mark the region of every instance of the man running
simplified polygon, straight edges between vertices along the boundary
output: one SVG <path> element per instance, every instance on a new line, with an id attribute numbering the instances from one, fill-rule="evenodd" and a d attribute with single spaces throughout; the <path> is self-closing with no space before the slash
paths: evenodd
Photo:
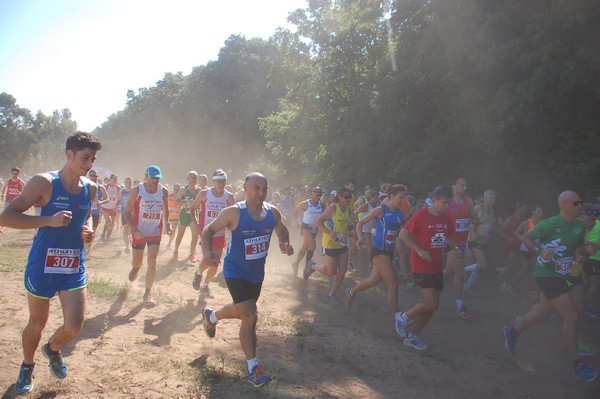
<path id="1" fill-rule="evenodd" d="M 11 201 L 18 197 L 23 191 L 25 186 L 25 182 L 19 178 L 20 168 L 14 166 L 11 170 L 11 178 L 7 180 L 2 190 L 2 194 L 1 198 L 4 203 L 4 210 L 9 205 Z"/>
<path id="2" fill-rule="evenodd" d="M 160 168 L 154 164 L 147 168 L 144 182 L 133 188 L 125 207 L 125 220 L 132 233 L 132 268 L 129 274 L 129 280 L 132 282 L 136 280 L 139 271 L 142 266 L 144 251 L 147 244 L 148 248 L 147 258 L 148 268 L 146 275 L 146 287 L 143 297 L 144 305 L 150 307 L 155 305 L 151 292 L 156 273 L 156 265 L 163 228 L 163 221 L 166 221 L 168 234 L 172 232 L 171 226 L 168 220 L 168 190 L 160 184 L 162 173 Z"/>
<path id="3" fill-rule="evenodd" d="M 23 353 L 24 357 L 15 387 L 16 394 L 25 394 L 33 389 L 32 375 L 35 364 L 35 355 L 49 316 L 51 298 L 57 294 L 63 311 L 62 324 L 42 347 L 42 353 L 49 359 L 51 375 L 60 380 L 67 377 L 67 366 L 61 354 L 61 349 L 78 335 L 83 325 L 86 299 L 86 279 L 84 242 L 92 242 L 94 235 L 90 214 L 91 202 L 96 196 L 98 186 L 85 177 L 96 159 L 97 152 L 102 148 L 98 138 L 88 133 L 78 132 L 68 138 L 66 144 L 66 163 L 62 170 L 36 174 L 26 186 L 21 195 L 10 202 L 0 217 L 0 223 L 11 228 L 24 229 L 37 229 L 29 255 L 24 278 L 29 310 L 29 321 L 22 334 Z M 33 216 L 25 213 L 32 206 L 40 207 L 40 215 Z"/>
<path id="4" fill-rule="evenodd" d="M 455 240 L 457 249 L 451 247 L 447 248 L 447 258 L 446 267 L 444 270 L 444 278 L 448 277 L 454 273 L 453 290 L 456 306 L 456 315 L 462 319 L 470 319 L 473 315 L 464 304 L 463 293 L 463 285 L 465 261 L 464 255 L 467 249 L 467 241 L 470 223 L 470 220 L 474 218 L 474 205 L 473 200 L 466 195 L 467 187 L 467 183 L 465 177 L 458 177 L 452 186 L 453 195 L 450 201 L 449 206 L 446 212 L 452 219 L 455 232 Z"/>
<path id="5" fill-rule="evenodd" d="M 410 250 L 410 259 L 415 282 L 420 288 L 423 301 L 415 305 L 407 311 L 396 314 L 396 331 L 401 337 L 405 337 L 404 344 L 421 351 L 427 350 L 428 346 L 424 343 L 418 335 L 428 322 L 439 305 L 439 300 L 443 287 L 442 259 L 445 248 L 450 244 L 450 248 L 455 248 L 453 220 L 445 213 L 453 194 L 449 188 L 441 186 L 435 189 L 432 194 L 432 205 L 428 208 L 421 209 L 415 213 L 400 232 L 400 238 Z M 454 249 L 459 256 L 459 249 Z"/>
<path id="6" fill-rule="evenodd" d="M 198 174 L 196 171 L 189 171 L 187 175 L 188 184 L 180 189 L 175 200 L 175 205 L 180 206 L 179 221 L 176 239 L 175 240 L 175 248 L 173 252 L 173 260 L 178 261 L 178 250 L 186 230 L 190 226 L 196 215 L 192 209 L 192 205 L 201 189 L 197 186 Z M 195 263 L 196 261 L 195 253 L 198 242 L 198 234 L 195 228 L 190 227 L 192 238 L 191 236 L 190 253 L 188 259 L 191 263 Z"/>
<path id="7" fill-rule="evenodd" d="M 129 226 L 125 221 L 125 215 L 124 217 L 125 210 L 125 206 L 131 193 L 132 189 L 132 181 L 131 177 L 126 177 L 124 180 L 124 186 L 119 195 L 118 206 L 122 209 L 120 210 L 121 216 L 121 223 L 123 227 L 123 239 L 125 246 L 125 253 L 128 254 L 130 253 L 130 234 L 131 234 Z"/>
<path id="8" fill-rule="evenodd" d="M 105 187 L 108 198 L 108 201 L 101 206 L 102 212 L 105 219 L 105 222 L 101 238 L 102 241 L 109 240 L 115 225 L 117 214 L 117 206 L 121 191 L 121 187 L 117 183 L 117 175 L 111 174 L 108 185 Z"/>
<path id="9" fill-rule="evenodd" d="M 540 290 L 539 302 L 522 318 L 512 327 L 506 325 L 502 328 L 506 351 L 514 356 L 518 338 L 524 331 L 549 318 L 556 310 L 563 319 L 562 334 L 568 354 L 574 368 L 576 378 L 589 382 L 594 380 L 600 375 L 599 371 L 581 362 L 578 347 L 578 313 L 575 302 L 569 292 L 572 287 L 569 276 L 576 255 L 588 256 L 588 250 L 584 245 L 585 227 L 583 222 L 577 218 L 580 213 L 582 202 L 578 193 L 571 191 L 565 191 L 559 195 L 558 199 L 560 214 L 540 222 L 529 232 L 524 236 L 522 241 L 530 251 L 538 254 L 535 270 L 536 282 Z M 540 240 L 539 246 L 535 244 L 534 240 Z M 592 247 L 589 252 L 594 252 Z"/>
<path id="10" fill-rule="evenodd" d="M 213 187 L 202 189 L 191 206 L 193 222 L 192 230 L 196 230 L 197 234 L 201 234 L 203 228 L 213 221 L 223 209 L 234 204 L 235 200 L 233 194 L 225 190 L 227 179 L 227 174 L 221 169 L 217 169 L 213 174 Z M 200 291 L 200 295 L 211 298 L 213 297 L 211 292 L 209 286 L 217 272 L 217 266 L 213 267 L 201 264 L 195 273 L 192 284 L 193 288 Z M 221 257 L 223 250 L 227 244 L 224 230 L 215 233 L 213 237 L 212 247 L 216 256 Z M 208 269 L 206 277 L 201 285 L 202 273 Z M 200 206 L 202 206 L 201 212 L 197 212 Z M 200 213 L 200 219 L 198 220 L 198 213 Z"/>
<path id="11" fill-rule="evenodd" d="M 225 209 L 218 214 L 217 218 L 205 227 L 202 233 L 203 265 L 216 268 L 221 258 L 213 251 L 213 236 L 226 229 L 231 232 L 231 242 L 224 260 L 223 273 L 233 302 L 216 311 L 206 307 L 203 312 L 205 334 L 212 339 L 215 335 L 217 323 L 223 319 L 241 319 L 239 335 L 241 345 L 247 361 L 248 381 L 258 388 L 271 380 L 269 374 L 263 371 L 256 356 L 256 346 L 257 302 L 260 295 L 265 272 L 265 263 L 273 230 L 277 235 L 281 252 L 289 256 L 293 254 L 293 249 L 289 242 L 289 233 L 282 221 L 279 210 L 264 202 L 267 194 L 267 180 L 264 175 L 254 172 L 247 176 L 244 183 L 244 190 L 247 195 L 247 199 Z"/>
<path id="12" fill-rule="evenodd" d="M 323 212 L 326 207 L 321 201 L 323 193 L 322 189 L 316 185 L 311 191 L 311 197 L 299 203 L 294 210 L 292 219 L 297 220 L 298 214 L 302 213 L 301 234 L 303 238 L 303 245 L 298 253 L 296 261 L 292 263 L 293 271 L 293 276 L 297 277 L 299 263 L 306 254 L 306 263 L 311 262 L 316 246 L 316 238 L 318 229 L 316 221 Z"/>

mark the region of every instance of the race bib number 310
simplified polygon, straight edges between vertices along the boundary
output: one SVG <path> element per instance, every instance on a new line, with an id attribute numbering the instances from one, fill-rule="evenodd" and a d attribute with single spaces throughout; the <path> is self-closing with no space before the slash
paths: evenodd
<path id="1" fill-rule="evenodd" d="M 45 273 L 60 274 L 73 274 L 77 273 L 79 268 L 80 255 L 81 249 L 48 248 L 44 271 Z"/>
<path id="2" fill-rule="evenodd" d="M 245 239 L 244 241 L 246 260 L 251 260 L 263 258 L 267 255 L 269 247 L 270 239 L 270 235 L 266 235 L 257 237 Z"/>

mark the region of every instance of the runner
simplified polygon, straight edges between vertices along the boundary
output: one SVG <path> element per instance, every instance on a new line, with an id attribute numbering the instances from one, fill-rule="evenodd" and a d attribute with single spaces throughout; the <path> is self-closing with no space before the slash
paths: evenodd
<path id="1" fill-rule="evenodd" d="M 375 231 L 371 261 L 373 265 L 369 278 L 362 280 L 353 287 L 349 288 L 346 294 L 346 305 L 350 307 L 355 296 L 360 292 L 376 286 L 383 277 L 387 285 L 387 296 L 388 306 L 395 318 L 398 311 L 398 289 L 399 283 L 392 262 L 397 237 L 403 221 L 403 216 L 399 207 L 406 194 L 406 188 L 401 184 L 391 186 L 388 198 L 358 222 L 356 226 L 357 240 L 357 248 L 364 240 L 362 232 L 364 225 L 370 226 L 371 221 L 375 222 Z M 375 192 L 373 197 L 378 198 L 379 194 Z"/>
<path id="2" fill-rule="evenodd" d="M 130 253 L 130 234 L 131 234 L 129 226 L 125 221 L 124 210 L 132 189 L 132 181 L 131 177 L 126 177 L 124 180 L 124 188 L 120 191 L 119 195 L 118 206 L 120 208 L 121 218 L 121 224 L 123 228 L 123 239 L 125 246 L 125 253 L 128 254 Z"/>
<path id="3" fill-rule="evenodd" d="M 357 272 L 357 271 L 351 262 L 354 255 L 356 251 L 352 249 L 355 248 L 356 237 L 354 235 L 354 229 L 355 225 L 351 217 L 350 223 L 348 227 L 347 240 L 348 240 L 349 252 L 347 255 L 347 272 L 353 273 Z M 355 210 L 354 205 L 356 201 L 356 198 L 354 194 L 356 183 L 354 179 L 349 179 L 345 181 L 344 187 L 350 191 L 351 195 L 348 205 L 351 213 Z"/>
<path id="4" fill-rule="evenodd" d="M 317 220 L 318 229 L 323 233 L 322 242 L 323 252 L 325 260 L 325 264 L 318 264 L 312 260 L 307 263 L 303 273 L 304 280 L 308 280 L 309 276 L 316 271 L 328 277 L 333 277 L 331 284 L 330 289 L 325 298 L 330 302 L 336 305 L 342 304 L 335 294 L 337 290 L 342 283 L 347 270 L 348 248 L 349 243 L 348 236 L 348 230 L 351 223 L 351 215 L 349 203 L 351 199 L 351 189 L 344 187 L 337 192 L 336 201 L 332 205 L 328 206 Z"/>
<path id="5" fill-rule="evenodd" d="M 117 215 L 117 204 L 120 196 L 121 188 L 117 183 L 117 175 L 111 174 L 108 185 L 105 187 L 108 198 L 108 201 L 104 203 L 101 207 L 105 222 L 101 238 L 101 241 L 105 241 L 109 240 L 112 233 Z"/>
<path id="6" fill-rule="evenodd" d="M 216 268 L 220 261 L 220 256 L 214 252 L 213 237 L 226 229 L 231 232 L 231 242 L 224 260 L 223 273 L 233 302 L 216 311 L 206 307 L 203 312 L 205 333 L 211 338 L 215 337 L 217 322 L 224 319 L 240 319 L 241 323 L 239 332 L 240 342 L 247 361 L 248 381 L 257 388 L 272 380 L 269 374 L 263 371 L 256 356 L 256 346 L 257 302 L 259 298 L 264 278 L 266 256 L 268 252 L 271 235 L 274 230 L 277 235 L 281 252 L 289 256 L 293 254 L 293 249 L 289 242 L 289 232 L 282 222 L 279 210 L 264 202 L 267 192 L 267 180 L 265 176 L 257 172 L 248 175 L 243 185 L 247 195 L 247 200 L 226 208 L 215 219 L 205 227 L 202 233 L 203 267 Z"/>
<path id="7" fill-rule="evenodd" d="M 25 182 L 19 178 L 20 168 L 14 166 L 11 170 L 12 177 L 7 180 L 2 190 L 2 194 L 1 198 L 4 203 L 4 209 L 6 209 L 10 202 L 20 195 L 23 191 L 25 186 Z"/>
<path id="8" fill-rule="evenodd" d="M 92 201 L 91 209 L 92 225 L 93 230 L 96 231 L 98 226 L 100 222 L 101 214 L 100 208 L 102 204 L 106 203 L 108 200 L 108 196 L 106 192 L 105 188 L 102 184 L 98 183 L 98 175 L 97 170 L 91 169 L 88 174 L 90 180 L 96 184 L 98 188 L 97 191 L 97 196 Z M 89 243 L 85 243 L 85 250 L 88 258 L 91 258 L 92 252 L 92 242 L 87 242 Z"/>
<path id="9" fill-rule="evenodd" d="M 90 214 L 91 202 L 96 196 L 97 186 L 85 177 L 96 159 L 97 152 L 101 149 L 101 144 L 95 136 L 79 131 L 66 140 L 66 164 L 61 170 L 37 174 L 29 182 L 19 196 L 10 202 L 0 217 L 0 224 L 17 229 L 37 229 L 30 251 L 24 278 L 29 310 L 29 321 L 22 334 L 23 360 L 15 387 L 16 394 L 25 394 L 33 389 L 32 375 L 35 364 L 35 354 L 41 340 L 43 331 L 48 321 L 51 300 L 57 293 L 63 312 L 62 324 L 42 347 L 42 353 L 48 358 L 51 374 L 59 380 L 67 377 L 67 367 L 60 350 L 79 334 L 83 325 L 86 299 L 86 279 L 84 242 L 92 242 L 94 235 Z M 40 207 L 40 214 L 35 216 L 27 215 L 26 211 L 33 206 Z"/>
<path id="10" fill-rule="evenodd" d="M 484 194 L 482 204 L 474 206 L 474 217 L 470 222 L 467 246 L 466 259 L 475 259 L 476 262 L 464 267 L 464 271 L 471 272 L 463 288 L 470 290 L 473 286 L 478 277 L 479 272 L 487 269 L 487 261 L 486 254 L 488 242 L 492 233 L 497 228 L 494 206 L 496 199 L 496 191 L 489 189 Z"/>
<path id="11" fill-rule="evenodd" d="M 316 237 L 318 232 L 317 221 L 318 217 L 323 213 L 325 206 L 320 200 L 324 192 L 317 186 L 312 188 L 311 193 L 311 197 L 302 202 L 294 209 L 293 217 L 296 221 L 299 213 L 302 213 L 302 219 L 300 231 L 303 238 L 303 245 L 298 253 L 296 261 L 292 263 L 293 271 L 293 276 L 296 277 L 298 272 L 298 267 L 301 260 L 306 254 L 306 261 L 305 265 L 312 260 L 313 255 L 316 248 Z"/>
<path id="12" fill-rule="evenodd" d="M 461 253 L 454 241 L 454 232 L 453 221 L 445 212 L 453 195 L 449 188 L 441 186 L 435 189 L 432 194 L 432 206 L 421 210 L 417 211 L 400 232 L 400 237 L 410 250 L 410 259 L 415 282 L 419 287 L 424 301 L 417 304 L 407 311 L 398 313 L 395 318 L 395 323 L 397 334 L 404 338 L 404 345 L 423 351 L 429 347 L 421 341 L 419 334 L 431 318 L 439 305 L 439 300 L 443 286 L 442 259 L 444 251 L 447 245 L 455 249 L 457 256 Z"/>
<path id="13" fill-rule="evenodd" d="M 162 233 L 163 220 L 168 218 L 168 190 L 159 183 L 162 176 L 161 170 L 157 165 L 152 165 L 147 168 L 144 182 L 133 188 L 125 207 L 125 220 L 131 230 L 132 256 L 132 268 L 129 274 L 129 280 L 132 282 L 136 280 L 139 271 L 142 266 L 144 251 L 147 244 L 148 248 L 147 258 L 148 268 L 146 275 L 146 287 L 143 297 L 144 305 L 150 307 L 155 305 L 151 292 L 156 273 L 156 264 Z M 166 220 L 169 235 L 172 231 L 168 220 Z"/>
<path id="14" fill-rule="evenodd" d="M 586 313 L 587 316 L 594 319 L 600 319 L 600 218 L 600 211 L 596 208 L 593 214 L 596 219 L 593 228 L 585 234 L 585 243 L 591 245 L 596 252 L 585 261 L 584 266 L 585 277 L 589 280 L 589 284 L 586 285 L 589 287 L 586 297 L 587 308 Z"/>
<path id="15" fill-rule="evenodd" d="M 452 219 L 455 232 L 456 251 L 451 247 L 446 248 L 447 254 L 446 268 L 444 270 L 444 278 L 447 278 L 454 273 L 453 292 L 455 299 L 456 309 L 455 314 L 462 319 L 470 319 L 473 315 L 464 304 L 463 293 L 463 287 L 465 260 L 464 255 L 466 251 L 470 220 L 474 218 L 473 212 L 474 206 L 473 200 L 466 195 L 467 187 L 467 183 L 465 177 L 458 177 L 452 185 L 453 195 L 446 212 Z"/>
<path id="16" fill-rule="evenodd" d="M 223 209 L 236 203 L 232 194 L 224 189 L 227 182 L 227 174 L 221 169 L 217 169 L 213 174 L 213 187 L 203 189 L 198 195 L 192 205 L 193 225 L 192 229 L 196 230 L 197 234 L 201 234 L 203 228 L 213 221 Z M 209 285 L 212 281 L 218 269 L 216 264 L 214 268 L 207 264 L 204 265 L 200 264 L 199 269 L 195 272 L 192 284 L 193 288 L 200 291 L 200 295 L 210 298 L 213 298 Z M 214 252 L 215 256 L 221 257 L 223 250 L 227 245 L 225 230 L 216 232 L 213 236 L 212 248 Z M 206 277 L 201 285 L 202 273 L 208 269 Z M 201 205 L 202 211 L 198 212 Z M 200 213 L 200 219 L 196 216 Z"/>
<path id="17" fill-rule="evenodd" d="M 178 262 L 178 250 L 186 230 L 197 216 L 196 214 L 191 211 L 193 203 L 201 189 L 197 184 L 198 178 L 198 173 L 195 171 L 189 171 L 187 175 L 188 184 L 180 189 L 176 196 L 175 205 L 180 206 L 179 222 L 176 239 L 175 240 L 175 248 L 173 252 L 173 260 Z M 196 263 L 195 253 L 198 242 L 198 232 L 192 227 L 190 227 L 191 233 L 190 253 L 188 259 L 192 263 Z"/>
<path id="18" fill-rule="evenodd" d="M 572 285 L 568 278 L 576 254 L 588 255 L 584 246 L 584 223 L 578 219 L 582 203 L 580 196 L 574 191 L 564 191 L 558 198 L 560 214 L 542 221 L 524 237 L 523 241 L 529 250 L 538 254 L 535 270 L 536 281 L 540 290 L 539 302 L 523 317 L 519 319 L 513 327 L 505 325 L 502 329 L 506 351 L 513 355 L 516 353 L 516 346 L 518 338 L 523 332 L 548 318 L 556 311 L 560 314 L 563 320 L 562 334 L 569 357 L 574 367 L 576 378 L 590 382 L 598 377 L 599 371 L 581 362 L 578 350 L 578 313 L 575 302 L 569 293 Z M 535 243 L 536 238 L 540 240 L 539 248 Z"/>
<path id="19" fill-rule="evenodd" d="M 370 194 L 371 190 L 370 186 L 365 186 L 364 190 L 364 194 L 356 199 L 352 205 L 352 209 L 354 220 L 359 220 L 356 216 L 363 217 L 362 213 L 356 212 L 358 208 L 365 204 L 369 203 Z M 357 271 L 353 263 L 354 262 L 354 258 L 359 249 L 356 245 L 349 246 L 348 263 L 348 272 L 353 273 Z"/>
<path id="20" fill-rule="evenodd" d="M 503 280 L 501 289 L 512 295 L 516 294 L 516 290 L 514 286 L 515 275 L 520 271 L 522 262 L 521 253 L 521 242 L 515 234 L 516 229 L 530 216 L 530 211 L 528 205 L 521 203 L 517 203 L 515 212 L 506 219 L 498 229 L 499 234 L 503 240 L 502 246 L 505 253 L 506 263 L 505 267 L 496 268 Z"/>
<path id="21" fill-rule="evenodd" d="M 533 271 L 535 267 L 537 255 L 535 252 L 530 252 L 526 245 L 522 242 L 525 235 L 535 227 L 540 221 L 543 215 L 543 211 L 542 207 L 538 205 L 531 206 L 532 213 L 531 217 L 520 224 L 515 230 L 515 235 L 521 243 L 520 248 L 521 257 L 519 270 L 511 278 L 507 280 L 507 284 L 515 290 L 516 290 L 518 282 L 522 280 L 527 276 L 529 284 L 533 283 Z M 527 294 L 534 299 L 537 299 L 538 295 L 537 290 L 534 290 Z M 539 240 L 535 242 L 536 246 L 539 246 Z"/>
<path id="22" fill-rule="evenodd" d="M 380 194 L 376 191 L 370 191 L 368 195 L 367 201 L 356 207 L 354 214 L 354 218 L 359 221 L 365 217 L 379 205 Z M 361 234 L 359 237 L 358 241 L 366 243 L 367 255 L 369 262 L 369 271 L 372 266 L 371 262 L 372 256 L 372 228 L 373 222 L 363 224 Z M 357 202 L 361 201 L 362 196 Z M 358 246 L 354 246 L 359 250 Z"/>
<path id="23" fill-rule="evenodd" d="M 169 217 L 168 219 L 171 224 L 172 230 L 171 234 L 169 234 L 169 240 L 168 244 L 167 249 L 170 249 L 172 242 L 176 235 L 176 231 L 178 230 L 178 226 L 181 207 L 176 205 L 175 201 L 178 194 L 182 186 L 176 182 L 173 186 L 173 191 L 169 195 L 168 199 Z"/>

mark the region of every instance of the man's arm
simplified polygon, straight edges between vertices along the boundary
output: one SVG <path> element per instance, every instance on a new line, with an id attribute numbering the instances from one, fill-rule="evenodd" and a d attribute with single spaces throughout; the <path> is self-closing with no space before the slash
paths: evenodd
<path id="1" fill-rule="evenodd" d="M 137 230 L 137 226 L 133 222 L 131 214 L 134 210 L 135 202 L 139 194 L 139 189 L 137 185 L 136 187 L 132 188 L 130 195 L 125 206 L 124 213 L 124 217 L 126 224 L 130 227 L 130 231 L 135 234 Z"/>
<path id="2" fill-rule="evenodd" d="M 47 174 L 43 173 L 33 177 L 18 197 L 11 201 L 5 210 L 0 215 L 0 225 L 17 229 L 32 229 L 42 227 L 61 227 L 67 225 L 70 221 L 72 217 L 71 211 L 61 211 L 51 216 L 44 216 L 28 215 L 24 213 L 33 206 L 43 206 L 49 201 L 52 190 L 51 177 Z"/>
<path id="3" fill-rule="evenodd" d="M 170 235 L 173 231 L 172 226 L 171 228 L 171 223 L 169 220 L 169 216 L 168 199 L 169 193 L 167 188 L 163 187 L 162 189 L 163 193 L 163 206 L 162 219 L 167 228 L 167 234 Z"/>
<path id="4" fill-rule="evenodd" d="M 175 205 L 180 206 L 186 205 L 187 203 L 187 201 L 182 201 L 182 199 L 185 194 L 185 187 L 181 187 L 176 196 L 175 201 Z"/>
<path id="5" fill-rule="evenodd" d="M 294 254 L 293 247 L 289 244 L 289 232 L 287 228 L 283 223 L 281 214 L 277 207 L 272 207 L 271 209 L 275 216 L 276 221 L 276 225 L 274 230 L 278 238 L 280 251 L 289 256 Z"/>
<path id="6" fill-rule="evenodd" d="M 404 229 L 402 229 L 399 234 L 400 239 L 405 243 L 405 245 L 415 252 L 424 260 L 431 263 L 431 255 L 426 251 L 421 248 L 412 238 L 408 231 Z"/>
<path id="7" fill-rule="evenodd" d="M 103 185 L 100 185 L 98 186 L 102 195 L 102 200 L 98 200 L 98 205 L 101 205 L 108 202 L 109 200 L 108 195 L 106 189 Z"/>
<path id="8" fill-rule="evenodd" d="M 191 206 L 191 211 L 190 209 L 192 221 L 196 227 L 197 227 L 199 223 L 197 210 L 205 199 L 207 195 L 207 191 L 206 190 L 202 190 L 196 197 L 194 201 Z M 202 232 L 197 232 L 200 233 Z"/>

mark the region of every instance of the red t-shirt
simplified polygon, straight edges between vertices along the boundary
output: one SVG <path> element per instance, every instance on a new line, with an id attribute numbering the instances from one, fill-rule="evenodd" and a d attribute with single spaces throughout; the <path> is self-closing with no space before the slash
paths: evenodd
<path id="1" fill-rule="evenodd" d="M 437 274 L 442 272 L 442 258 L 444 250 L 447 245 L 448 238 L 454 236 L 453 220 L 445 213 L 437 217 L 430 213 L 428 208 L 424 208 L 415 213 L 403 228 L 410 234 L 413 241 L 421 248 L 429 253 L 432 259 L 431 262 L 424 261 L 415 251 L 411 250 L 410 259 L 413 273 L 432 274 Z"/>

